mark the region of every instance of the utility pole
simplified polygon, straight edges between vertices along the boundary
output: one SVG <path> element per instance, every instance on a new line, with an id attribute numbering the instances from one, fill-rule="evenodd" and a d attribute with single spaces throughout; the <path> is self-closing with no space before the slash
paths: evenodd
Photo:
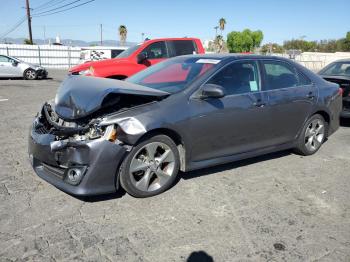
<path id="1" fill-rule="evenodd" d="M 103 36 L 102 33 L 103 35 L 102 30 L 102 24 L 100 24 L 100 44 L 102 47 L 103 43 Z"/>
<path id="2" fill-rule="evenodd" d="M 141 42 L 145 41 L 144 40 L 144 35 L 146 34 L 142 33 L 141 34 Z"/>
<path id="3" fill-rule="evenodd" d="M 30 8 L 29 4 L 29 0 L 26 0 L 26 9 L 28 24 L 29 36 L 29 40 L 32 45 L 33 43 L 32 34 L 31 21 Z"/>
<path id="4" fill-rule="evenodd" d="M 215 38 L 216 40 L 218 33 L 217 35 L 217 31 L 219 27 L 220 26 L 216 26 L 214 27 L 215 31 Z"/>

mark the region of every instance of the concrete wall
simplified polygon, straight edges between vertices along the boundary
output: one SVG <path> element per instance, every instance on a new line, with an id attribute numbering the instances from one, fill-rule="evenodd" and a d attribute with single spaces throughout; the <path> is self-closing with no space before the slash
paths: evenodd
<path id="1" fill-rule="evenodd" d="M 350 52 L 341 52 L 329 53 L 307 52 L 302 53 L 302 54 L 295 57 L 295 61 L 299 62 L 301 64 L 311 70 L 315 72 L 319 71 L 321 69 L 325 66 L 334 61 L 341 59 L 350 59 Z M 280 55 L 284 57 L 290 57 L 286 54 Z"/>

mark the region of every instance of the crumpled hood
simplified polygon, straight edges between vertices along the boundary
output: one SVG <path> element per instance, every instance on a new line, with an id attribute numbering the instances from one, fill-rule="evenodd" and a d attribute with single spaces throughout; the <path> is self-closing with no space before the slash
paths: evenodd
<path id="1" fill-rule="evenodd" d="M 68 76 L 62 83 L 58 90 L 55 100 L 55 111 L 63 120 L 70 121 L 85 117 L 101 108 L 104 100 L 109 94 L 127 94 L 139 96 L 158 97 L 164 97 L 169 95 L 169 93 L 139 85 L 127 82 L 112 79 L 78 76 Z"/>

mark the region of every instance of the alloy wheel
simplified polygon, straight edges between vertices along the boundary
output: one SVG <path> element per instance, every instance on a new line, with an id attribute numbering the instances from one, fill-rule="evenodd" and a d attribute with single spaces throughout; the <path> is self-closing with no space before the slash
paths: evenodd
<path id="1" fill-rule="evenodd" d="M 311 152 L 316 151 L 321 145 L 323 141 L 325 134 L 325 125 L 323 121 L 319 119 L 314 119 L 314 120 L 310 122 L 310 123 L 306 129 L 305 134 L 305 145 L 307 149 Z"/>
<path id="2" fill-rule="evenodd" d="M 36 78 L 36 74 L 34 70 L 27 70 L 26 73 L 26 78 L 32 80 Z"/>
<path id="3" fill-rule="evenodd" d="M 174 174 L 175 168 L 175 158 L 174 153 L 170 147 L 164 143 L 160 142 L 152 142 L 143 146 L 134 156 L 130 163 L 129 173 L 132 182 L 137 189 L 148 192 L 157 190 L 164 186 Z"/>

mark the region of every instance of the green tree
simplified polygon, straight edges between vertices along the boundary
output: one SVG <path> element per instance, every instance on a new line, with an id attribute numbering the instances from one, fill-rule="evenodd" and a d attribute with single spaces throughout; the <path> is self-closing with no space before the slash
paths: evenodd
<path id="1" fill-rule="evenodd" d="M 29 40 L 31 39 L 24 39 L 23 42 L 23 44 L 28 45 L 33 45 L 33 43 Z"/>
<path id="2" fill-rule="evenodd" d="M 263 54 L 272 53 L 284 53 L 285 50 L 284 50 L 283 46 L 280 45 L 276 43 L 270 43 L 266 44 L 261 47 L 261 51 Z"/>
<path id="3" fill-rule="evenodd" d="M 125 44 L 127 37 L 127 29 L 125 25 L 120 25 L 118 29 L 119 33 L 120 41 L 121 45 L 125 45 Z"/>
<path id="4" fill-rule="evenodd" d="M 227 37 L 227 46 L 230 53 L 235 53 L 250 52 L 254 51 L 255 48 L 259 47 L 263 39 L 263 35 L 262 31 L 258 30 L 259 31 L 252 31 L 248 29 L 246 29 L 241 32 L 237 31 L 233 31 L 228 34 Z"/>

